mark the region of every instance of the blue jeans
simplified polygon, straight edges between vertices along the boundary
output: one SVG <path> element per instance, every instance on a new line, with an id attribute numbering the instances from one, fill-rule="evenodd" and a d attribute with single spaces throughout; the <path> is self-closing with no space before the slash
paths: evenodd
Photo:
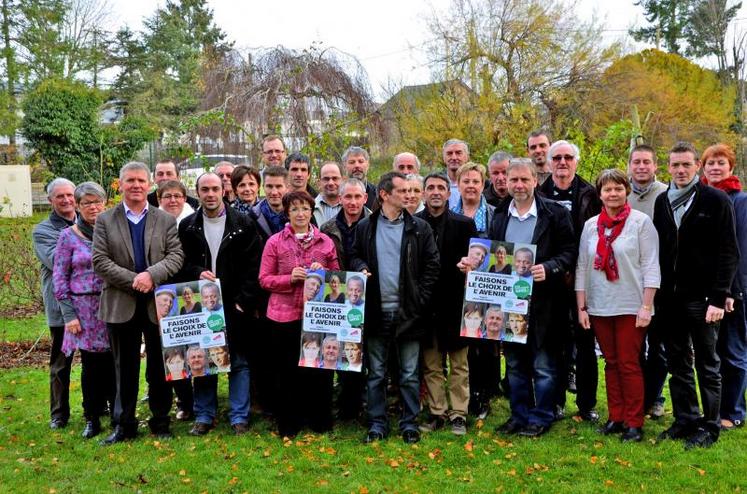
<path id="1" fill-rule="evenodd" d="M 531 336 L 526 344 L 512 343 L 504 343 L 504 351 L 510 390 L 510 398 L 511 416 L 513 420 L 521 424 L 533 424 L 547 427 L 551 425 L 554 419 L 554 410 L 557 399 L 558 357 L 550 348 L 534 348 Z"/>
<path id="2" fill-rule="evenodd" d="M 721 323 L 717 346 L 717 350 L 721 360 L 721 365 L 720 369 L 722 382 L 722 392 L 720 406 L 720 418 L 732 421 L 744 421 L 746 413 L 745 398 L 745 392 L 747 388 L 747 326 L 745 318 L 745 300 L 734 300 L 734 312 L 726 313 Z"/>
<path id="3" fill-rule="evenodd" d="M 230 407 L 229 416 L 231 425 L 238 424 L 248 424 L 250 415 L 250 375 L 248 363 L 245 355 L 241 352 L 230 351 L 231 369 L 228 376 L 229 386 L 229 403 Z M 194 407 L 195 421 L 200 423 L 213 424 L 217 410 L 217 391 L 218 375 L 193 378 L 194 396 Z"/>
<path id="4" fill-rule="evenodd" d="M 378 432 L 384 435 L 389 434 L 389 422 L 386 415 L 386 378 L 387 364 L 390 350 L 393 346 L 397 354 L 399 365 L 399 383 L 402 406 L 402 413 L 399 426 L 401 432 L 408 430 L 417 430 L 416 419 L 420 409 L 419 394 L 419 363 L 420 345 L 419 341 L 403 341 L 390 337 L 378 337 L 374 336 L 367 339 L 367 353 L 369 365 L 368 376 L 368 390 L 367 399 L 369 430 Z M 390 329 L 397 324 L 396 315 L 392 313 L 383 313 L 382 318 L 382 334 L 395 334 L 396 330 Z"/>

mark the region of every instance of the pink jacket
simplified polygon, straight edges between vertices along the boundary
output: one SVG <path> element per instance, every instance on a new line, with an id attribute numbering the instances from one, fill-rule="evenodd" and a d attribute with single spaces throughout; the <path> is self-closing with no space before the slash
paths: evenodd
<path id="1" fill-rule="evenodd" d="M 325 269 L 338 270 L 339 266 L 335 247 L 333 241 L 326 235 L 320 232 L 314 225 L 309 225 L 314 231 L 314 238 L 311 245 L 308 249 L 303 249 L 297 239 L 288 223 L 283 230 L 270 237 L 265 246 L 260 267 L 259 280 L 261 287 L 271 293 L 267 310 L 267 317 L 271 320 L 278 322 L 288 322 L 297 321 L 302 318 L 303 306 L 303 282 L 291 283 L 291 272 L 294 267 L 302 267 L 309 268 L 313 262 L 319 262 Z"/>

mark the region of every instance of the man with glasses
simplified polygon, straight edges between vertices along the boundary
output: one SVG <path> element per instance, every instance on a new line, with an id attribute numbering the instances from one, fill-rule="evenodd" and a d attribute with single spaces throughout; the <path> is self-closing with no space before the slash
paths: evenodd
<path id="1" fill-rule="evenodd" d="M 268 135 L 263 139 L 262 146 L 262 161 L 263 167 L 272 166 L 283 166 L 287 154 L 286 151 L 285 146 L 281 138 L 277 135 Z"/>
<path id="2" fill-rule="evenodd" d="M 529 156 L 532 160 L 537 170 L 539 186 L 544 184 L 547 178 L 551 177 L 551 172 L 549 168 L 548 159 L 548 150 L 550 146 L 550 138 L 548 132 L 541 130 L 537 130 L 530 133 L 527 139 L 527 151 Z"/>
<path id="3" fill-rule="evenodd" d="M 564 416 L 565 394 L 566 389 L 572 392 L 576 389 L 576 403 L 578 407 L 578 414 L 583 420 L 595 422 L 600 417 L 595 409 L 598 380 L 598 371 L 594 337 L 592 332 L 583 330 L 578 324 L 576 311 L 572 310 L 575 306 L 575 296 L 572 271 L 567 288 L 569 323 L 569 335 L 563 340 L 568 342 L 561 364 L 559 376 L 568 375 L 567 381 L 560 379 L 557 414 L 559 418 Z M 539 187 L 540 194 L 563 205 L 570 212 L 577 246 L 585 221 L 601 212 L 601 204 L 594 187 L 576 174 L 579 157 L 579 148 L 574 144 L 564 140 L 553 142 L 547 154 L 550 158 L 551 177 Z"/>
<path id="4" fill-rule="evenodd" d="M 172 160 L 166 159 L 157 162 L 153 172 L 153 180 L 156 186 L 156 190 L 148 194 L 147 199 L 149 204 L 155 207 L 159 207 L 159 203 L 157 191 L 159 186 L 166 181 L 180 181 L 180 177 L 178 168 Z M 196 209 L 199 205 L 198 199 L 185 195 L 186 201 L 192 209 Z"/>
<path id="5" fill-rule="evenodd" d="M 214 166 L 214 173 L 220 177 L 223 185 L 223 200 L 229 205 L 235 201 L 236 196 L 231 183 L 231 178 L 235 165 L 228 161 L 221 161 Z"/>
<path id="6" fill-rule="evenodd" d="M 340 200 L 340 184 L 342 180 L 342 167 L 336 162 L 331 161 L 326 163 L 321 167 L 320 174 L 320 180 L 322 188 L 322 192 L 316 196 L 313 217 L 317 225 L 320 226 L 329 220 L 335 218 L 342 208 Z"/>

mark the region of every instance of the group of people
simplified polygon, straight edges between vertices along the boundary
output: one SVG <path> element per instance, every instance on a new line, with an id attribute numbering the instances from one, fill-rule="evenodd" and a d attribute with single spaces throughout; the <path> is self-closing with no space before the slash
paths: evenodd
<path id="1" fill-rule="evenodd" d="M 668 154 L 669 185 L 656 181 L 656 152 L 643 144 L 631 150 L 627 171 L 604 170 L 591 185 L 576 173 L 581 157 L 577 145 L 540 131 L 529 134 L 526 159 L 498 151 L 484 165 L 470 161 L 468 143 L 454 138 L 443 145 L 444 170 L 420 176 L 420 159 L 409 151 L 395 155 L 392 168 L 375 185 L 368 180 L 369 154 L 361 147 L 347 148 L 340 162 L 324 162 L 319 170 L 319 193 L 310 185 L 312 163 L 303 153 L 288 154 L 280 136 L 267 136 L 262 143 L 262 170 L 223 161 L 197 179 L 194 198 L 179 179 L 179 169 L 172 160 L 157 163 L 152 173 L 144 163 L 130 162 L 119 171 L 122 202 L 106 210 L 107 196 L 99 184 L 55 179 L 47 190 L 53 213 L 34 229 L 34 247 L 41 262 L 45 307 L 52 338 L 50 362 L 51 428 L 64 428 L 70 419 L 69 380 L 73 352 L 80 350 L 86 439 L 101 433 L 101 416 L 110 415 L 113 426 L 105 445 L 135 438 L 141 341 L 145 346 L 151 433 L 169 438 L 173 390 L 177 395 L 177 420 L 194 420 L 190 434 L 205 435 L 217 424 L 217 374 L 188 379 L 164 371 L 184 364 L 163 357 L 153 288 L 168 283 L 220 279 L 227 332 L 229 421 L 236 435 L 249 431 L 251 408 L 274 418 L 280 437 L 295 437 L 305 426 L 320 434 L 334 427 L 334 376 L 337 369 L 337 420 L 351 420 L 366 412 L 368 428 L 365 442 L 381 441 L 390 434 L 387 388 L 398 389 L 401 438 L 409 444 L 448 424 L 453 434 L 466 434 L 468 417 L 486 418 L 492 397 L 507 395 L 512 415 L 495 432 L 537 438 L 565 416 L 567 391 L 575 394 L 580 420 L 597 422 L 597 342 L 604 357 L 608 415 L 599 432 L 620 435 L 623 441 L 642 441 L 644 419 L 663 416 L 663 387 L 669 374 L 674 422 L 658 439 L 683 439 L 687 447 L 708 447 L 723 431 L 744 425 L 747 347 L 743 286 L 747 281 L 747 260 L 739 254 L 747 248 L 747 197 L 734 173 L 735 153 L 723 143 L 709 147 L 700 157 L 691 145 L 679 142 Z M 301 332 L 304 301 L 320 297 L 315 271 L 356 271 L 343 294 L 333 277 L 325 301 L 357 305 L 366 299 L 363 347 Z M 533 287 L 528 316 L 463 304 L 467 272 L 478 269 L 498 273 L 514 271 L 531 280 Z M 496 241 L 495 264 L 485 270 L 485 254 L 471 253 L 473 239 Z M 530 244 L 537 250 L 513 251 L 511 268 L 504 244 Z M 343 351 L 351 368 L 342 370 L 336 361 Z M 515 339 L 496 337 L 503 326 Z M 501 355 L 507 372 L 501 378 Z"/>

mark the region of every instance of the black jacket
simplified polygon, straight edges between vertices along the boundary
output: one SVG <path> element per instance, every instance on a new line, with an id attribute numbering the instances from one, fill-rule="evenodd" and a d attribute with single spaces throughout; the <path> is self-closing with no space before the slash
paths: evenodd
<path id="1" fill-rule="evenodd" d="M 345 221 L 344 210 L 341 210 L 336 216 L 327 221 L 320 227 L 320 231 L 330 237 L 334 244 L 337 252 L 338 260 L 341 270 L 348 271 L 350 261 L 345 248 L 345 240 L 343 237 L 343 232 L 338 224 L 338 220 Z M 368 217 L 371 213 L 369 209 L 364 206 L 361 217 L 358 222 L 364 218 Z M 350 235 L 353 236 L 358 223 L 354 223 Z"/>
<path id="2" fill-rule="evenodd" d="M 585 222 L 590 218 L 600 213 L 602 205 L 595 188 L 578 175 L 576 175 L 571 185 L 573 192 L 573 209 L 570 213 L 575 234 L 576 244 L 578 245 Z M 551 176 L 537 189 L 546 198 L 553 200 L 553 181 Z"/>
<path id="3" fill-rule="evenodd" d="M 535 194 L 538 215 L 532 241 L 536 246 L 535 264 L 544 264 L 546 280 L 534 283 L 530 306 L 529 335 L 534 341 L 537 347 L 560 344 L 567 325 L 567 301 L 566 274 L 575 268 L 577 253 L 576 241 L 570 215 L 564 206 Z M 507 205 L 496 211 L 489 235 L 489 239 L 504 241 L 510 215 Z"/>
<path id="4" fill-rule="evenodd" d="M 660 245 L 659 258 L 662 278 L 661 287 L 656 296 L 657 305 L 667 305 L 675 296 L 686 301 L 707 300 L 709 305 L 723 308 L 734 279 L 739 259 L 732 203 L 725 193 L 697 182 L 694 197 L 683 218 L 679 229 L 677 229 L 666 191 L 657 197 L 654 208 L 654 224 L 658 232 Z"/>
<path id="5" fill-rule="evenodd" d="M 500 209 L 504 203 L 510 203 L 512 198 L 508 194 L 506 197 L 502 198 L 497 195 L 490 180 L 486 180 L 484 187 L 483 194 L 488 204 Z"/>
<path id="6" fill-rule="evenodd" d="M 179 226 L 179 235 L 185 255 L 184 263 L 179 276 L 180 281 L 198 280 L 201 272 L 207 270 L 213 271 L 220 280 L 224 309 L 227 320 L 229 336 L 234 343 L 239 337 L 244 345 L 246 329 L 241 322 L 257 308 L 259 288 L 258 276 L 262 247 L 255 223 L 249 216 L 239 213 L 232 208 L 226 208 L 226 223 L 216 262 L 217 266 L 213 267 L 209 247 L 204 235 L 202 210 L 198 209 L 195 213 L 182 220 Z M 237 303 L 243 310 L 243 315 L 234 308 Z"/>
<path id="7" fill-rule="evenodd" d="M 425 333 L 425 324 L 426 306 L 430 303 L 440 268 L 438 251 L 430 228 L 424 220 L 412 216 L 403 209 L 404 228 L 400 260 L 400 297 L 399 320 L 395 335 L 381 334 L 381 296 L 378 277 L 378 263 L 376 249 L 376 229 L 381 209 L 358 222 L 350 266 L 353 271 L 367 270 L 372 274 L 368 279 L 366 292 L 365 333 L 370 336 L 390 336 L 410 340 L 421 339 Z"/>
<path id="8" fill-rule="evenodd" d="M 435 333 L 440 351 L 451 351 L 463 348 L 469 344 L 469 339 L 460 337 L 461 317 L 466 276 L 457 268 L 457 264 L 468 252 L 470 239 L 478 236 L 474 221 L 466 216 L 447 210 L 441 216 L 433 218 L 426 209 L 415 215 L 426 221 L 431 226 L 439 253 L 440 263 L 439 275 L 431 302 L 428 306 L 427 316 L 428 320 L 426 344 L 430 344 L 431 340 L 430 336 Z"/>

